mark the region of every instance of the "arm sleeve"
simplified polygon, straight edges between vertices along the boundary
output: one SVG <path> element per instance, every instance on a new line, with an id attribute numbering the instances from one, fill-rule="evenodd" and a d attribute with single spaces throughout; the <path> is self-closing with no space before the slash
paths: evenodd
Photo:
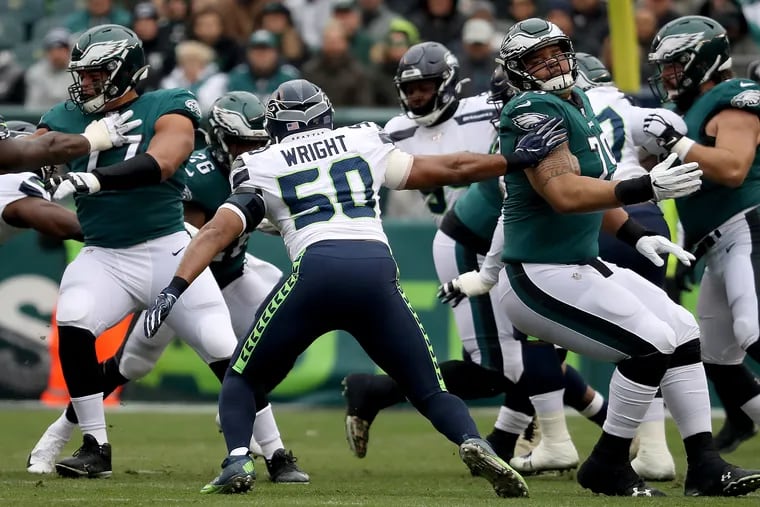
<path id="1" fill-rule="evenodd" d="M 384 186 L 396 190 L 403 189 L 410 174 L 414 159 L 412 155 L 405 152 L 395 147 L 389 154 L 387 159 L 388 161 L 385 176 Z"/>
<path id="2" fill-rule="evenodd" d="M 503 215 L 500 213 L 492 239 L 491 245 L 479 272 L 480 277 L 483 282 L 494 285 L 498 282 L 498 273 L 504 264 L 501 258 L 504 245 L 504 230 Z"/>
<path id="3" fill-rule="evenodd" d="M 258 225 L 264 217 L 266 213 L 266 206 L 264 200 L 257 190 L 252 187 L 247 186 L 243 186 L 236 189 L 232 194 L 220 207 L 230 210 L 237 214 L 241 221 L 243 226 L 239 236 L 243 234 L 252 232 Z"/>

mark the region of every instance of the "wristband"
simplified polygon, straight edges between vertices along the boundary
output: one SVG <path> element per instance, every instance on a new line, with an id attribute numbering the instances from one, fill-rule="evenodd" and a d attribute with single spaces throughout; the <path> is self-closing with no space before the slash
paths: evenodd
<path id="1" fill-rule="evenodd" d="M 692 147 L 695 143 L 695 141 L 684 136 L 679 139 L 673 146 L 670 151 L 676 154 L 681 161 L 684 162 L 685 158 Z"/>
<path id="2" fill-rule="evenodd" d="M 614 188 L 615 196 L 619 202 L 625 205 L 635 204 L 645 202 L 654 198 L 654 191 L 652 187 L 650 175 L 647 174 L 639 177 L 620 181 Z"/>
<path id="3" fill-rule="evenodd" d="M 189 287 L 189 283 L 184 279 L 175 275 L 171 281 L 167 289 L 171 289 L 173 294 L 178 297 Z"/>
<path id="4" fill-rule="evenodd" d="M 518 172 L 530 167 L 534 164 L 525 160 L 525 157 L 520 154 L 512 152 L 514 153 L 502 154 L 507 163 L 505 174 L 511 173 Z"/>
<path id="5" fill-rule="evenodd" d="M 623 242 L 624 242 L 631 246 L 635 247 L 638 240 L 645 236 L 656 235 L 653 231 L 648 230 L 632 218 L 629 217 L 616 232 L 616 238 Z"/>

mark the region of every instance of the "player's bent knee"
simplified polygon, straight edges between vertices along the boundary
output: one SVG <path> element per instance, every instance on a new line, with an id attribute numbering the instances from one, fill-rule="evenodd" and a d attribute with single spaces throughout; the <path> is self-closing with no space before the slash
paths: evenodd
<path id="1" fill-rule="evenodd" d="M 734 320 L 733 326 L 734 334 L 738 343 L 744 351 L 745 350 L 758 341 L 758 337 L 760 329 L 757 321 L 746 316 L 740 316 Z"/>
<path id="2" fill-rule="evenodd" d="M 155 365 L 158 358 L 141 356 L 136 355 L 130 352 L 125 351 L 121 358 L 119 365 L 119 373 L 126 378 L 130 380 L 136 380 L 145 376 L 151 372 Z"/>
<path id="3" fill-rule="evenodd" d="M 632 357 L 619 362 L 617 366 L 620 373 L 628 379 L 637 383 L 649 386 L 658 386 L 661 380 L 670 364 L 671 359 L 671 355 L 656 352 L 644 356 Z"/>
<path id="4" fill-rule="evenodd" d="M 698 338 L 694 338 L 686 343 L 679 345 L 671 356 L 670 364 L 669 367 L 671 368 L 699 363 L 701 362 L 701 346 Z"/>
<path id="5" fill-rule="evenodd" d="M 228 317 L 226 314 L 206 314 L 198 323 L 196 328 L 197 332 L 193 340 L 187 339 L 188 343 L 207 364 L 231 358 L 237 345 L 237 340 Z"/>
<path id="6" fill-rule="evenodd" d="M 86 329 L 97 336 L 102 332 L 103 325 L 97 319 L 94 299 L 88 291 L 84 289 L 73 288 L 61 293 L 57 304 L 56 313 L 56 321 L 58 326 L 71 326 Z"/>

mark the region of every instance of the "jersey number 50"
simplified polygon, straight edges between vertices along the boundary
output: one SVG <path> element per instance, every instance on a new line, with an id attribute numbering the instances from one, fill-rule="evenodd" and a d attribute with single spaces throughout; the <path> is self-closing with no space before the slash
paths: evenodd
<path id="1" fill-rule="evenodd" d="M 362 157 L 353 157 L 333 162 L 328 171 L 334 189 L 337 202 L 343 214 L 349 218 L 372 217 L 376 216 L 372 174 L 368 164 Z M 320 175 L 319 168 L 310 168 L 277 178 L 283 200 L 287 205 L 293 218 L 296 230 L 317 222 L 329 221 L 336 214 L 336 207 L 327 195 L 320 193 L 316 193 L 305 195 L 299 195 L 298 190 L 299 186 L 317 181 Z M 356 173 L 361 181 L 363 189 L 358 191 L 363 193 L 363 199 L 357 201 L 349 182 L 349 173 Z"/>

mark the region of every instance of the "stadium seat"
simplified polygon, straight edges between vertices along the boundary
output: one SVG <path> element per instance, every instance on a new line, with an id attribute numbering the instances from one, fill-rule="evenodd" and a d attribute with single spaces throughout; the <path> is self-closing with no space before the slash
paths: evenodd
<path id="1" fill-rule="evenodd" d="M 43 52 L 41 47 L 39 41 L 28 41 L 15 45 L 13 49 L 17 62 L 23 67 L 27 68 L 42 56 Z"/>
<path id="2" fill-rule="evenodd" d="M 45 36 L 52 28 L 61 27 L 63 26 L 63 22 L 60 18 L 48 17 L 42 17 L 35 22 L 32 29 L 31 41 L 36 41 L 39 45 Z"/>
<path id="3" fill-rule="evenodd" d="M 46 11 L 45 4 L 45 0 L 0 0 L 0 16 L 5 20 L 11 20 L 21 28 L 22 32 L 22 41 L 28 40 L 31 35 L 31 30 L 34 23 L 37 19 L 45 15 Z"/>
<path id="4" fill-rule="evenodd" d="M 24 27 L 20 24 L 19 20 L 11 16 L 6 16 L 0 15 L 0 47 L 5 48 L 12 48 L 21 41 L 25 40 L 24 33 Z"/>

